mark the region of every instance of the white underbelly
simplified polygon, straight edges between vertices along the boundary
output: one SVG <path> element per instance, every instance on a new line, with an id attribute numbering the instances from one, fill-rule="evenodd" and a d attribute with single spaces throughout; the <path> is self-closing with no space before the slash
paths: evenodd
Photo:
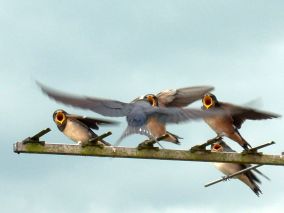
<path id="1" fill-rule="evenodd" d="M 65 128 L 63 131 L 64 134 L 68 137 L 75 142 L 87 142 L 92 136 L 89 130 L 83 126 L 76 122 L 68 120 Z"/>
<path id="2" fill-rule="evenodd" d="M 224 174 L 226 175 L 230 175 L 235 173 L 241 169 L 237 168 L 240 167 L 236 164 L 228 163 L 213 163 L 216 168 Z"/>

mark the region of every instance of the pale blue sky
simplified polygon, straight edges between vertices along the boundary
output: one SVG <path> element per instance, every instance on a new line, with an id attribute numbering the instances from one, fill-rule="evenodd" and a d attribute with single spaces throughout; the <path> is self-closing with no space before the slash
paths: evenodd
<path id="1" fill-rule="evenodd" d="M 17 154 L 12 153 L 12 144 L 29 136 L 49 126 L 53 131 L 44 138 L 50 142 L 63 143 L 73 143 L 60 134 L 52 120 L 53 111 L 62 107 L 68 112 L 93 116 L 98 116 L 92 112 L 79 110 L 53 102 L 41 93 L 35 84 L 35 79 L 57 89 L 78 94 L 110 98 L 128 102 L 138 96 L 149 93 L 156 93 L 163 89 L 200 85 L 213 85 L 216 89 L 214 93 L 221 100 L 242 104 L 259 97 L 263 100 L 262 109 L 283 114 L 284 106 L 283 91 L 284 71 L 284 5 L 283 1 L 146 1 L 64 1 L 0 1 L 0 68 L 2 76 L 0 86 L 0 94 L 3 100 L 0 109 L 2 140 L 0 148 L 0 188 L 1 212 L 134 212 L 226 212 L 281 212 L 284 199 L 283 186 L 284 172 L 282 167 L 266 166 L 260 169 L 273 181 L 263 180 L 261 187 L 264 194 L 258 199 L 244 184 L 234 180 L 207 188 L 202 187 L 206 183 L 223 175 L 209 163 L 183 162 L 144 160 Z M 241 133 L 252 145 L 258 145 L 273 139 L 277 144 L 262 151 L 278 154 L 284 150 L 283 119 L 267 121 L 249 121 L 244 124 Z M 188 148 L 216 135 L 202 122 L 191 122 L 180 126 L 170 125 L 168 129 L 184 138 L 181 146 L 163 144 L 168 148 Z M 99 133 L 112 130 L 114 134 L 108 138 L 111 143 L 115 142 L 125 127 L 124 119 L 117 119 L 123 121 L 119 127 L 100 129 Z M 135 147 L 141 140 L 145 140 L 143 136 L 131 136 L 124 141 L 122 145 Z M 225 140 L 234 148 L 240 151 L 240 147 L 231 141 Z M 193 105 L 200 108 L 200 101 Z"/>

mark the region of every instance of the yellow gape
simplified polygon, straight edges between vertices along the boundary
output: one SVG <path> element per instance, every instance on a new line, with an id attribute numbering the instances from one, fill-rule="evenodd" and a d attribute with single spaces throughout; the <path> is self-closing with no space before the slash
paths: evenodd
<path id="1" fill-rule="evenodd" d="M 62 112 L 58 112 L 55 117 L 55 122 L 59 124 L 62 124 L 66 119 L 66 117 L 64 113 Z"/>
<path id="2" fill-rule="evenodd" d="M 206 95 L 203 99 L 203 104 L 206 108 L 207 109 L 208 109 L 214 104 L 213 101 L 212 97 L 211 97 L 208 95 Z"/>
<path id="3" fill-rule="evenodd" d="M 157 101 L 156 100 L 153 96 L 154 95 L 149 95 L 148 94 L 147 99 L 152 106 L 155 107 L 158 105 Z"/>
<path id="4" fill-rule="evenodd" d="M 212 151 L 217 152 L 223 152 L 223 147 L 219 144 L 217 143 L 213 145 Z"/>

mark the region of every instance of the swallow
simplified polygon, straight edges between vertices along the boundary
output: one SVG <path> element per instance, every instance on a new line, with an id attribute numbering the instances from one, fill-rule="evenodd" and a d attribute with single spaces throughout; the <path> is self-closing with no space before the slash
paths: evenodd
<path id="1" fill-rule="evenodd" d="M 238 179 L 244 183 L 258 196 L 263 193 L 262 192 L 257 184 L 261 184 L 261 182 L 254 172 L 255 172 L 261 175 L 267 179 L 270 180 L 270 179 L 257 169 L 255 169 L 257 168 L 250 170 L 243 173 L 234 177 Z M 214 163 L 214 166 L 224 174 L 228 176 L 247 168 L 251 166 L 251 165 L 244 164 L 230 163 L 216 163 L 218 162 Z M 212 144 L 211 147 L 211 152 L 235 152 L 234 150 L 229 147 L 226 143 L 222 141 L 222 142 Z"/>
<path id="2" fill-rule="evenodd" d="M 98 130 L 99 126 L 97 125 L 110 124 L 117 124 L 117 122 L 100 119 L 92 118 L 89 117 L 76 115 L 67 113 L 67 112 L 61 109 L 57 110 L 53 113 L 53 119 L 59 130 L 65 135 L 72 140 L 77 143 L 83 146 L 87 144 L 90 140 L 98 137 L 98 135 L 91 130 L 94 129 Z M 110 146 L 111 144 L 103 140 L 99 140 L 97 144 L 100 145 Z"/>
<path id="3" fill-rule="evenodd" d="M 202 119 L 202 118 L 218 114 L 213 110 L 207 112 L 202 110 L 196 109 L 192 109 L 176 107 L 152 107 L 152 106 L 147 99 L 138 99 L 133 102 L 129 103 L 125 103 L 120 101 L 93 97 L 77 96 L 60 92 L 37 83 L 41 89 L 43 93 L 58 102 L 76 107 L 93 111 L 104 116 L 115 117 L 126 117 L 128 125 L 118 141 L 120 141 L 124 138 L 132 134 L 138 134 L 145 135 L 152 139 L 156 139 L 152 134 L 152 133 L 147 127 L 147 122 L 151 119 L 156 119 L 160 123 L 164 124 L 169 123 L 176 123 L 185 122 L 191 120 Z"/>
<path id="4" fill-rule="evenodd" d="M 142 99 L 146 100 L 150 103 L 152 107 L 185 107 L 198 100 L 202 98 L 205 94 L 214 89 L 214 87 L 206 86 L 200 86 L 196 87 L 189 87 L 177 89 L 170 89 L 164 90 L 160 92 L 156 95 L 152 94 L 148 94 L 140 97 L 131 102 L 137 101 L 138 99 Z M 146 127 L 151 133 L 154 138 L 158 138 L 163 136 L 167 136 L 162 140 L 166 141 L 171 142 L 175 144 L 180 144 L 179 139 L 183 139 L 182 138 L 174 134 L 167 131 L 164 123 L 159 122 L 154 116 L 148 120 Z"/>
<path id="5" fill-rule="evenodd" d="M 205 117 L 204 120 L 217 134 L 216 138 L 220 138 L 225 136 L 236 142 L 242 146 L 247 151 L 251 146 L 241 135 L 237 129 L 240 129 L 245 120 L 249 119 L 250 120 L 257 120 L 277 118 L 281 116 L 280 115 L 273 113 L 261 111 L 252 108 L 239 106 L 228 103 L 220 102 L 217 100 L 216 96 L 210 93 L 204 95 L 202 101 L 203 105 L 202 107 L 203 111 L 218 110 L 225 112 L 222 114 L 210 117 Z"/>

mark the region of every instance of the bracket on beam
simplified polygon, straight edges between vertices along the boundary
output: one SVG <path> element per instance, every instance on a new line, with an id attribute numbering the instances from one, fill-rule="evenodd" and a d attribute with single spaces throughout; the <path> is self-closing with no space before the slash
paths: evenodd
<path id="1" fill-rule="evenodd" d="M 200 145 L 192 146 L 194 147 L 190 148 L 190 152 L 203 151 L 203 152 L 207 151 L 211 151 L 210 150 L 206 150 L 206 147 L 213 144 L 214 143 L 220 141 L 222 141 L 222 137 L 218 136 L 214 138 L 209 140 L 206 142 Z"/>
<path id="2" fill-rule="evenodd" d="M 159 149 L 159 147 L 154 147 L 154 144 L 159 142 L 159 141 L 163 140 L 168 137 L 168 134 L 164 134 L 166 135 L 163 135 L 159 137 L 154 139 L 146 140 L 138 145 L 137 149 L 139 150 L 146 149 L 150 149 L 158 151 Z"/>
<path id="3" fill-rule="evenodd" d="M 107 132 L 101 135 L 94 138 L 91 138 L 87 143 L 83 144 L 82 143 L 82 147 L 91 146 L 97 146 L 101 148 L 104 148 L 105 145 L 101 142 L 100 141 L 105 138 L 111 135 L 113 133 L 110 131 L 108 132 Z"/>
<path id="4" fill-rule="evenodd" d="M 35 136 L 29 137 L 27 138 L 22 141 L 23 144 L 33 143 L 37 143 L 43 145 L 45 144 L 45 141 L 41 141 L 39 140 L 40 138 L 41 137 L 51 131 L 51 129 L 49 128 L 47 128 L 43 130 L 34 135 Z"/>
<path id="5" fill-rule="evenodd" d="M 265 147 L 275 144 L 275 142 L 273 141 L 268 143 L 252 148 L 248 150 L 245 150 L 241 153 L 244 154 L 260 154 L 260 155 L 263 153 L 259 153 L 258 150 Z"/>

